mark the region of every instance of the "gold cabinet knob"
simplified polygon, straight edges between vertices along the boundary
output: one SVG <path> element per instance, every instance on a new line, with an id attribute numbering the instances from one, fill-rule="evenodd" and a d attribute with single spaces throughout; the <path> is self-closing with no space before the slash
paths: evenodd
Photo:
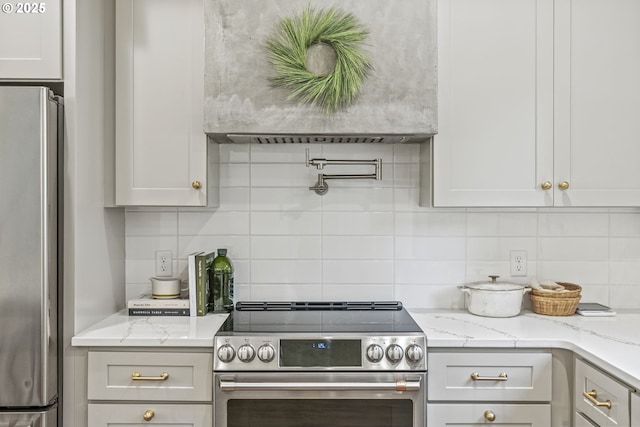
<path id="1" fill-rule="evenodd" d="M 152 409 L 148 409 L 144 412 L 143 417 L 143 419 L 146 421 L 151 421 L 153 418 L 155 414 L 155 413 Z"/>
<path id="2" fill-rule="evenodd" d="M 488 421 L 491 422 L 495 421 L 496 417 L 494 413 L 490 410 L 485 410 L 484 414 L 484 418 Z"/>
<path id="3" fill-rule="evenodd" d="M 191 183 L 193 184 L 191 184 L 194 189 L 199 190 L 201 187 L 202 186 L 200 181 L 196 180 Z"/>
<path id="4" fill-rule="evenodd" d="M 548 181 L 546 181 L 541 184 L 541 188 L 546 191 L 546 190 L 550 190 L 552 187 L 552 183 Z"/>
<path id="5" fill-rule="evenodd" d="M 558 188 L 561 190 L 567 190 L 569 187 L 570 186 L 568 182 L 566 181 L 562 181 L 558 184 Z"/>

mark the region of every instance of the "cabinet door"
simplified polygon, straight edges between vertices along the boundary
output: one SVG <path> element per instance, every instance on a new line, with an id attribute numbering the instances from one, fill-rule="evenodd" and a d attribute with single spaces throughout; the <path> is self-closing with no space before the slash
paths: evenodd
<path id="1" fill-rule="evenodd" d="M 640 3 L 636 0 L 556 0 L 555 101 L 555 181 L 554 186 L 556 206 L 640 206 L 640 144 L 637 139 L 640 134 L 640 77 Z M 569 188 L 563 191 L 557 185 L 563 181 L 569 183 Z"/>
<path id="2" fill-rule="evenodd" d="M 553 0 L 438 0 L 438 64 L 439 132 L 433 141 L 433 206 L 552 206 L 552 192 L 543 190 L 540 185 L 543 181 L 552 180 L 553 164 Z"/>
<path id="3" fill-rule="evenodd" d="M 576 411 L 575 416 L 575 427 L 598 427 L 598 426 L 594 424 L 589 420 L 582 414 Z"/>
<path id="4" fill-rule="evenodd" d="M 575 361 L 575 409 L 602 427 L 630 427 L 629 389 L 618 381 L 579 359 Z"/>
<path id="5" fill-rule="evenodd" d="M 207 140 L 203 130 L 204 53 L 204 29 L 203 2 L 199 0 L 116 0 L 116 205 L 138 205 L 203 206 L 207 204 Z"/>
<path id="6" fill-rule="evenodd" d="M 2 8 L 0 12 L 0 79 L 7 80 L 58 80 L 62 78 L 62 25 L 61 0 L 49 0 L 34 2 L 16 2 L 12 1 L 2 2 Z"/>
<path id="7" fill-rule="evenodd" d="M 142 427 L 152 425 L 188 427 L 209 427 L 213 426 L 212 417 L 212 405 L 196 404 L 158 404 L 153 402 L 145 404 L 88 404 L 88 425 L 92 427 Z"/>
<path id="8" fill-rule="evenodd" d="M 498 426 L 539 427 L 551 427 L 550 421 L 551 411 L 549 404 L 496 404 L 492 403 L 474 404 L 464 404 L 460 403 L 450 404 L 435 404 L 427 403 L 427 418 L 429 427 L 445 427 L 449 426 L 464 427 Z"/>
<path id="9" fill-rule="evenodd" d="M 632 393 L 631 396 L 631 420 L 630 418 L 631 425 L 640 425 L 640 395 L 636 393 Z"/>

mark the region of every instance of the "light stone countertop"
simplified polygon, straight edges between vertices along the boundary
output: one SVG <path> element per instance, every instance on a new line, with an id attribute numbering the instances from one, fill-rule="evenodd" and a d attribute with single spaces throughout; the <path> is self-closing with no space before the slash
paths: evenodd
<path id="1" fill-rule="evenodd" d="M 129 316 L 126 310 L 122 310 L 72 337 L 71 346 L 104 347 L 205 347 L 213 349 L 214 336 L 229 314 L 208 314 L 200 317 L 178 316 Z"/>
<path id="2" fill-rule="evenodd" d="M 567 349 L 599 366 L 632 387 L 640 391 L 640 311 L 619 311 L 616 317 L 592 318 L 577 316 L 559 317 L 538 315 L 526 310 L 520 315 L 512 318 L 491 318 L 476 316 L 464 311 L 409 309 L 411 314 L 427 336 L 427 348 L 554 348 Z M 227 314 L 211 314 L 201 317 L 147 317 L 129 316 L 123 310 L 81 332 L 72 338 L 72 346 L 101 347 L 213 347 L 213 337 L 226 318 Z"/>
<path id="3" fill-rule="evenodd" d="M 569 350 L 607 371 L 635 389 L 640 391 L 640 313 L 636 311 L 619 311 L 616 317 L 550 316 L 539 315 L 525 310 L 521 315 L 510 318 L 492 318 L 476 316 L 464 311 L 410 309 L 411 314 L 427 336 L 427 348 L 557 348 Z"/>

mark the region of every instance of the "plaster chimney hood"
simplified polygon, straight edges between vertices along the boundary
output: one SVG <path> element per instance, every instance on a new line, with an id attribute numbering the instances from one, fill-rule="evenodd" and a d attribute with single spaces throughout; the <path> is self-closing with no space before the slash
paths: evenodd
<path id="1" fill-rule="evenodd" d="M 269 144 L 292 143 L 395 143 L 422 142 L 437 133 L 437 85 L 436 0 L 342 0 L 334 4 L 323 0 L 205 0 L 205 91 L 204 130 L 211 139 L 220 143 L 252 143 Z M 285 88 L 270 86 L 270 79 L 276 73 L 265 42 L 274 32 L 283 18 L 299 15 L 305 8 L 325 10 L 333 6 L 354 16 L 369 32 L 361 46 L 371 60 L 372 68 L 355 100 L 333 112 L 328 112 L 319 106 L 288 99 L 290 92 Z"/>

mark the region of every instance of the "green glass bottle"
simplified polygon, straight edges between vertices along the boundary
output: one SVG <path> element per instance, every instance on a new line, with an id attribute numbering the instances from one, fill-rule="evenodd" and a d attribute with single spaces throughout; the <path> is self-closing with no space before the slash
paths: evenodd
<path id="1" fill-rule="evenodd" d="M 212 262 L 209 270 L 210 278 L 209 282 L 212 289 L 210 289 L 210 295 L 212 299 L 211 304 L 214 313 L 218 313 L 229 312 L 233 310 L 234 288 L 234 271 L 232 262 L 227 256 L 227 249 L 222 248 L 217 250 L 217 255 Z"/>

